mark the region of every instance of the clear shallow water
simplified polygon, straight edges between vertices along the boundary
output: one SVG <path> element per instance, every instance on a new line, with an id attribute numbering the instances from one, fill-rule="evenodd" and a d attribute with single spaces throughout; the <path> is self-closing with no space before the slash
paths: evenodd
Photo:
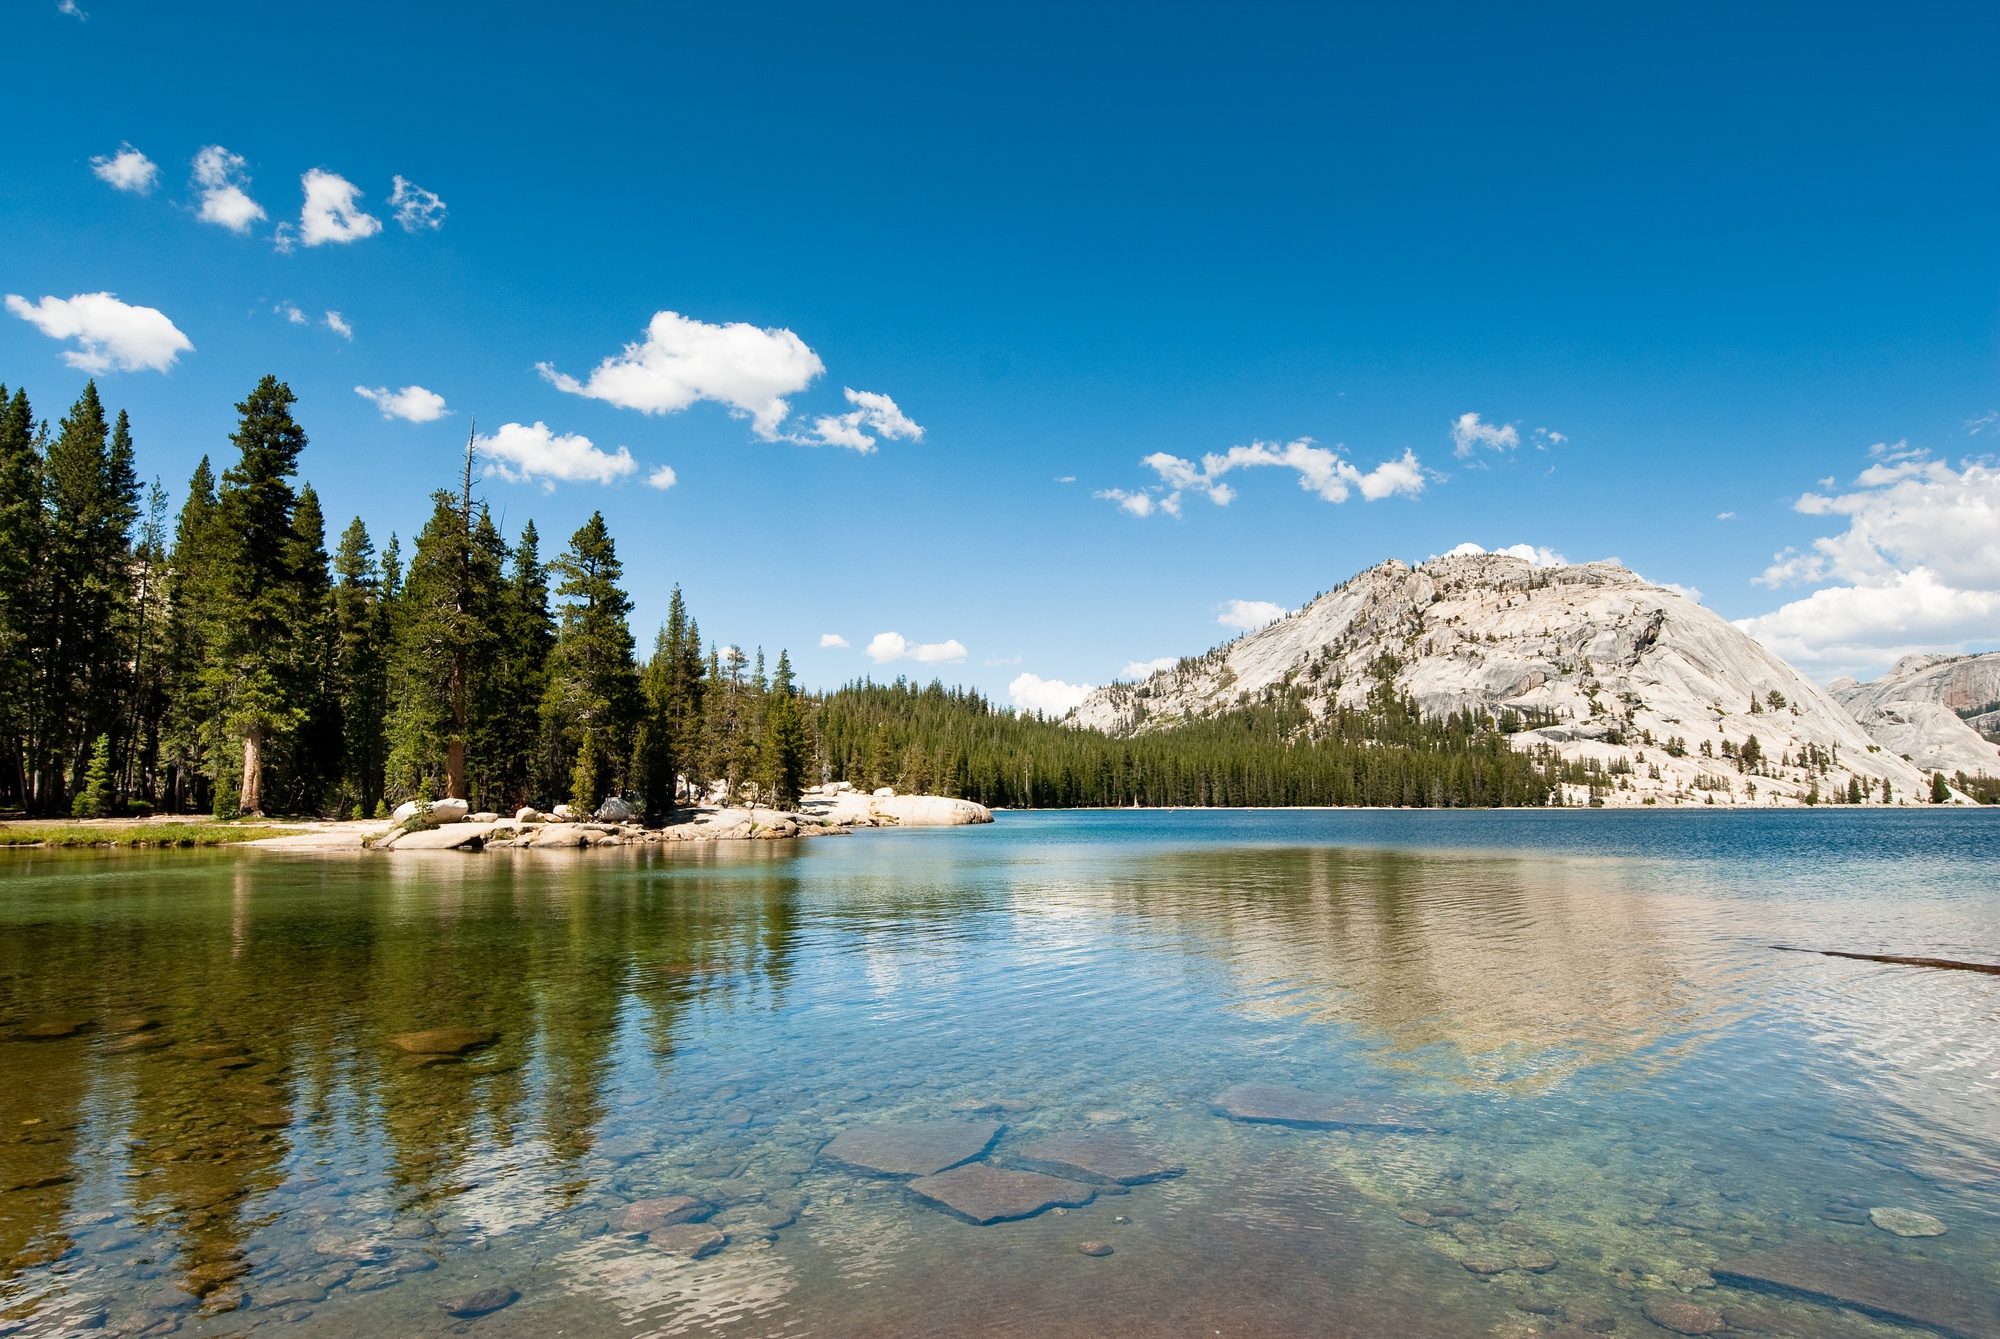
<path id="1" fill-rule="evenodd" d="M 1902 1282 L 1933 1298 L 1932 1320 L 1985 1334 L 2000 1278 L 2000 978 L 1771 951 L 1773 943 L 2000 961 L 2000 814 L 1446 814 L 1268 812 L 1003 814 L 995 827 L 714 848 L 313 860 L 278 853 L 8 854 L 0 895 L 0 1188 L 0 1281 L 0 1327 L 196 1334 L 1305 1334 L 1666 1334 L 1645 1315 L 1677 1300 L 1766 1333 L 1923 1333 L 1878 1316 L 1730 1283 L 1729 1265 L 1773 1251 L 1833 1260 L 1883 1293 Z M 1020 1221 L 976 1227 L 816 1155 L 844 1128 L 935 1119 L 1004 1121 L 996 1162 L 1047 1133 L 1124 1130 L 1167 1150 L 1186 1174 Z M 1211 1103 L 1235 1083 L 1277 1084 L 1420 1108 L 1441 1134 L 1294 1128 L 1224 1119 Z M 684 1192 L 704 1200 L 727 1245 L 699 1261 L 668 1255 L 619 1228 L 628 1202 Z M 425 1064 L 388 1044 L 402 1032 L 441 1026 L 493 1027 L 500 1040 L 457 1063 Z M 1900 1238 L 1868 1221 L 1871 1207 L 1913 1208 L 1945 1223 L 1944 1236 Z M 439 1304 L 491 1286 L 519 1299 L 477 1320 L 449 1317 Z"/>

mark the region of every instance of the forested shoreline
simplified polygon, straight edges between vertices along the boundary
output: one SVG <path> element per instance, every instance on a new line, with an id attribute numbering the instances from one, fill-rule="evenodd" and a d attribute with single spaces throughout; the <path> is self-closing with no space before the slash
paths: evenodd
<path id="1" fill-rule="evenodd" d="M 763 652 L 705 642 L 677 587 L 647 655 L 637 654 L 622 564 L 602 515 L 594 513 L 549 559 L 533 521 L 503 536 L 466 475 L 433 495 L 431 514 L 407 550 L 393 532 L 380 545 L 359 516 L 330 548 L 318 494 L 298 474 L 308 442 L 288 386 L 266 375 L 240 405 L 224 469 L 202 458 L 173 517 L 160 482 L 142 490 L 129 416 L 109 416 L 93 381 L 55 425 L 36 420 L 25 390 L 0 387 L 0 732 L 0 807 L 37 816 L 101 816 L 153 812 L 374 817 L 406 798 L 456 796 L 494 812 L 564 802 L 588 808 L 617 793 L 653 815 L 710 793 L 790 806 L 804 787 L 826 779 L 969 798 L 994 807 L 1324 805 L 1485 806 L 1546 804 L 1567 775 L 1560 760 L 1514 752 L 1490 716 L 1425 719 L 1390 693 L 1319 720 L 1285 697 L 1164 732 L 1120 740 L 997 707 L 972 690 L 861 681 L 824 695 L 800 692 L 785 651 L 767 668 Z"/>

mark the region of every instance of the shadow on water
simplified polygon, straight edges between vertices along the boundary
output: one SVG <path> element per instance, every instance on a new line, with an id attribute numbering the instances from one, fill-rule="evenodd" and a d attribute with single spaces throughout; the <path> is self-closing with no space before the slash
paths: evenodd
<path id="1" fill-rule="evenodd" d="M 1771 952 L 1807 932 L 1861 948 L 1968 956 L 2000 941 L 1992 828 L 1746 828 L 1561 822 L 1287 815 L 1008 815 L 992 830 L 681 851 L 313 861 L 262 853 L 9 855 L 0 931 L 0 1326 L 224 1335 L 275 1319 L 310 1332 L 909 1334 L 1657 1332 L 1663 1316 L 1770 1332 L 1880 1334 L 1984 1324 L 2000 1200 L 2000 1128 L 1990 1103 L 2000 1004 L 1989 979 Z M 999 1125 L 989 1159 L 1012 1167 L 1035 1140 L 1087 1129 L 1166 1151 L 1186 1173 L 984 1228 L 920 1206 L 899 1181 L 820 1161 L 818 1149 L 843 1128 L 941 1120 Z M 1326 1121 L 1265 1123 L 1219 1099 L 1242 1084 L 1338 1106 Z M 1831 1307 L 1787 1251 L 1844 1251 L 1860 1294 Z M 691 1199 L 681 1236 L 627 1232 L 631 1204 Z M 1912 1280 L 1973 1309 L 1911 1316 Z M 409 1034 L 477 1028 L 449 1045 Z"/>

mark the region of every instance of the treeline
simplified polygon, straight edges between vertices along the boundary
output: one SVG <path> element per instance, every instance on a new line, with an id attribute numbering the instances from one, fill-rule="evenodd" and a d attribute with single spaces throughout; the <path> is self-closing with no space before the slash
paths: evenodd
<path id="1" fill-rule="evenodd" d="M 93 382 L 54 428 L 35 420 L 26 391 L 0 388 L 0 809 L 85 816 L 141 811 L 378 815 L 403 798 L 457 796 L 490 810 L 565 802 L 590 808 L 615 793 L 657 812 L 675 803 L 677 778 L 790 803 L 806 783 L 812 745 L 786 654 L 767 677 L 763 654 L 705 645 L 677 589 L 648 657 L 636 655 L 620 561 L 602 515 L 593 515 L 548 562 L 532 521 L 509 540 L 473 496 L 469 466 L 458 491 L 440 491 L 406 559 L 395 534 L 379 550 L 361 518 L 347 524 L 330 556 L 319 497 L 295 476 L 307 442 L 288 387 L 267 375 L 239 406 L 232 458 L 219 476 L 204 457 L 171 524 L 164 490 L 155 482 L 142 501 L 128 416 L 109 420 Z"/>
<path id="2" fill-rule="evenodd" d="M 1410 701 L 1380 689 L 1364 707 L 1315 716 L 1296 692 L 1170 730 L 1120 740 L 998 708 L 973 690 L 859 682 L 822 696 L 800 693 L 788 659 L 705 642 L 677 587 L 648 652 L 639 654 L 615 540 L 596 513 L 549 559 L 533 522 L 507 537 L 474 495 L 470 470 L 439 493 L 407 553 L 394 533 L 380 547 L 359 517 L 330 545 L 318 495 L 297 474 L 307 441 L 289 388 L 267 375 L 243 401 L 222 472 L 203 458 L 174 517 L 158 482 L 141 496 L 131 425 L 123 412 L 109 419 L 93 382 L 55 426 L 35 420 L 25 391 L 0 389 L 0 800 L 0 809 L 84 816 L 148 811 L 376 816 L 407 798 L 454 796 L 495 812 L 564 802 L 588 810 L 614 794 L 655 815 L 692 796 L 725 796 L 785 805 L 822 778 L 964 797 L 997 807 L 1328 805 L 1472 807 L 1550 804 L 1562 776 L 1560 759 L 1512 751 L 1505 736 L 1519 724 L 1471 712 L 1425 720 Z"/>
<path id="3" fill-rule="evenodd" d="M 1549 804 L 1559 764 L 1513 751 L 1493 717 L 1469 712 L 1426 720 L 1411 701 L 1379 688 L 1365 706 L 1315 718 L 1299 693 L 1274 693 L 1262 703 L 1164 731 L 1120 739 L 997 708 L 976 691 L 933 684 L 920 688 L 900 680 L 888 686 L 864 682 L 848 685 L 813 704 L 813 726 L 831 773 L 863 788 L 883 785 L 955 795 L 995 807 L 1253 806 L 1352 805 L 1466 808 Z"/>

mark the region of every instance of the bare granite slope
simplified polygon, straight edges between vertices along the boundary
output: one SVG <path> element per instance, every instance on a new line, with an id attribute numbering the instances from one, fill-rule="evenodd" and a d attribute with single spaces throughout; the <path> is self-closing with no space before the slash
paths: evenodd
<path id="1" fill-rule="evenodd" d="M 1374 567 L 1270 626 L 1133 684 L 1112 684 L 1091 694 L 1067 719 L 1076 725 L 1118 735 L 1159 730 L 1258 700 L 1269 691 L 1298 690 L 1318 716 L 1337 706 L 1362 707 L 1380 682 L 1415 699 L 1426 716 L 1466 710 L 1523 718 L 1511 743 L 1605 769 L 1606 803 L 1796 803 L 1813 791 L 1846 793 L 1854 777 L 1878 804 L 1885 779 L 1896 802 L 1918 799 L 1928 781 L 1915 765 L 1874 741 L 1828 693 L 1719 616 L 1675 590 L 1653 584 L 1613 562 L 1536 569 L 1520 558 L 1492 554 L 1437 558 L 1414 568 L 1394 560 Z M 1735 758 L 1754 735 L 1761 761 L 1745 768 Z"/>
<path id="2" fill-rule="evenodd" d="M 1903 657 L 1888 674 L 1864 684 L 1845 677 L 1828 684 L 1828 690 L 1882 745 L 1927 769 L 2000 776 L 2000 750 L 1989 737 L 2000 734 L 2000 652 L 1977 655 L 1915 655 Z"/>

